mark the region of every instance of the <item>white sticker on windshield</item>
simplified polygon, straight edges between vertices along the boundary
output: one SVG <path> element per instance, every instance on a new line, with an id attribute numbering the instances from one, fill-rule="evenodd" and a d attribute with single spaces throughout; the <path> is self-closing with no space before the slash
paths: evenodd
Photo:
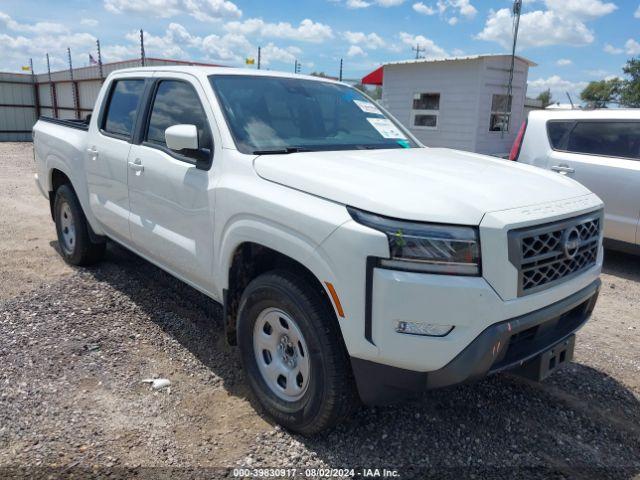
<path id="1" fill-rule="evenodd" d="M 369 102 L 353 99 L 354 103 L 363 111 L 366 113 L 373 114 L 377 114 L 382 115 L 382 114 L 378 108 L 373 104 Z"/>
<path id="2" fill-rule="evenodd" d="M 390 120 L 382 118 L 367 118 L 367 121 L 379 132 L 382 137 L 392 139 L 405 139 L 407 138 Z"/>

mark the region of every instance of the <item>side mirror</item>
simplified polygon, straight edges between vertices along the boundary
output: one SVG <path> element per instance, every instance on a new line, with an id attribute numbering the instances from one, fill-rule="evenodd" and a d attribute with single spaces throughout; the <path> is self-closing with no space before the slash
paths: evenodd
<path id="1" fill-rule="evenodd" d="M 186 150 L 198 150 L 198 132 L 196 126 L 191 124 L 180 124 L 169 127 L 165 130 L 165 140 L 168 148 L 175 151 Z"/>

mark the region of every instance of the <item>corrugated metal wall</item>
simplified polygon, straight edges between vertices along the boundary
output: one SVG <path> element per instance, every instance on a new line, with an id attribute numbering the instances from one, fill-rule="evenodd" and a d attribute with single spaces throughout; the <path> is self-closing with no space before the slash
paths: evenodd
<path id="1" fill-rule="evenodd" d="M 72 82 L 69 70 L 51 73 L 51 83 L 47 73 L 40 74 L 0 73 L 0 141 L 31 141 L 31 130 L 39 115 L 68 119 L 83 118 L 91 112 L 102 85 L 99 65 L 74 69 Z M 140 59 L 102 65 L 104 77 L 116 70 L 140 66 Z M 192 62 L 147 58 L 145 65 L 149 66 L 202 64 Z"/>
<path id="2" fill-rule="evenodd" d="M 35 89 L 32 76 L 28 75 L 5 73 L 0 73 L 0 141 L 27 141 L 31 139 L 31 135 L 30 131 L 36 120 L 35 95 Z"/>

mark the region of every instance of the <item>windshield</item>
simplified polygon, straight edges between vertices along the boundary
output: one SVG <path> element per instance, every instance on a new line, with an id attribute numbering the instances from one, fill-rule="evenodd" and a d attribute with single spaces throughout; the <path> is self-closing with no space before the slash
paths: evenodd
<path id="1" fill-rule="evenodd" d="M 301 151 L 368 149 L 410 148 L 418 146 L 404 134 L 397 124 L 389 119 L 370 101 L 355 89 L 343 85 L 305 79 L 242 75 L 215 75 L 210 77 L 211 84 L 219 99 L 237 147 L 241 152 L 249 154 L 290 153 Z"/>

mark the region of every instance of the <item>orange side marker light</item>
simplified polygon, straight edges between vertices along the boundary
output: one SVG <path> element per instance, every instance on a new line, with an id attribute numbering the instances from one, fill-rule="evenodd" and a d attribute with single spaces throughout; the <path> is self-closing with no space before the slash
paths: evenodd
<path id="1" fill-rule="evenodd" d="M 345 318 L 344 312 L 341 303 L 334 287 L 332 283 L 328 282 L 325 282 L 333 301 L 338 314 L 341 318 Z"/>

